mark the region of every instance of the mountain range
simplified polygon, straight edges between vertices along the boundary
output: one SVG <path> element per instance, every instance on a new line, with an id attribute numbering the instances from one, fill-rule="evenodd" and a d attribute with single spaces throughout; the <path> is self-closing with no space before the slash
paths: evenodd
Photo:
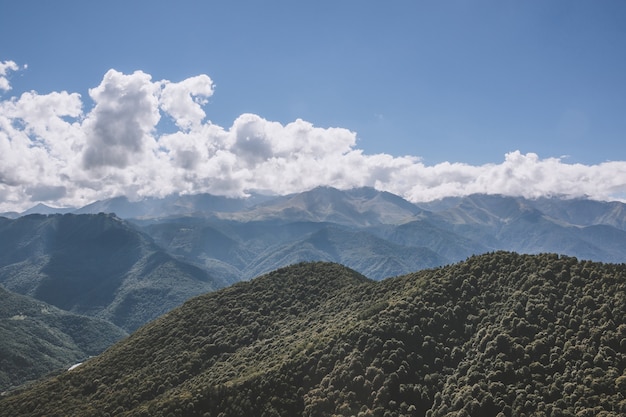
<path id="1" fill-rule="evenodd" d="M 616 263 L 626 263 L 626 212 L 622 203 L 584 200 L 542 199 L 533 200 L 493 195 L 475 195 L 416 205 L 392 194 L 365 188 L 343 191 L 322 186 L 308 192 L 278 197 L 254 196 L 247 200 L 206 195 L 169 197 L 132 202 L 123 197 L 97 202 L 79 209 L 54 209 L 41 205 L 13 218 L 0 217 L 0 285 L 7 294 L 24 296 L 86 319 L 106 320 L 116 329 L 130 333 L 195 296 L 233 285 L 299 262 L 322 261 L 342 264 L 371 279 L 378 280 L 456 263 L 474 255 L 500 250 L 532 254 L 551 252 L 589 260 Z M 52 357 L 52 363 L 70 366 L 84 350 L 74 348 L 74 357 L 63 353 Z M 109 346 L 113 338 L 104 333 L 100 346 Z M 21 317 L 22 313 L 16 309 L 6 313 L 8 317 Z M 38 371 L 27 371 L 28 377 L 50 370 L 35 367 Z M 7 381 L 0 389 L 5 389 L 16 383 Z"/>
<path id="2" fill-rule="evenodd" d="M 376 280 L 461 261 L 472 255 L 497 250 L 514 251 L 520 253 L 558 253 L 603 262 L 626 263 L 626 211 L 623 203 L 582 200 L 544 199 L 533 200 L 493 195 L 474 195 L 463 198 L 451 198 L 418 206 L 390 193 L 364 188 L 343 191 L 325 186 L 307 192 L 273 198 L 257 196 L 247 200 L 205 195 L 169 197 L 132 202 L 123 197 L 97 202 L 70 213 L 54 214 L 40 205 L 30 211 L 45 211 L 49 214 L 31 214 L 12 219 L 0 217 L 0 283 L 8 290 L 35 298 L 72 312 L 106 319 L 130 331 L 196 295 L 232 284 L 298 262 L 319 260 L 340 263 Z M 131 216 L 122 220 L 117 213 Z M 116 214 L 103 212 L 114 209 Z"/>
<path id="3" fill-rule="evenodd" d="M 620 247 L 624 242 L 626 229 L 626 206 L 620 202 L 605 202 L 582 199 L 545 198 L 533 199 L 495 195 L 472 195 L 460 198 L 448 198 L 428 203 L 413 204 L 395 195 L 365 187 L 349 190 L 339 190 L 328 187 L 319 187 L 307 192 L 277 197 L 254 195 L 246 199 L 229 198 L 204 194 L 151 198 L 135 201 L 120 197 L 99 201 L 78 209 L 56 209 L 40 204 L 21 214 L 84 214 L 115 213 L 117 217 L 131 221 L 141 226 L 151 225 L 151 230 L 159 229 L 158 225 L 168 224 L 169 235 L 178 223 L 217 230 L 235 242 L 245 235 L 252 235 L 256 242 L 263 233 L 261 247 L 266 247 L 265 240 L 275 244 L 285 240 L 266 235 L 267 229 L 288 241 L 298 236 L 316 231 L 324 224 L 362 231 L 405 246 L 426 247 L 443 256 L 450 262 L 461 260 L 472 254 L 501 249 L 532 253 L 545 252 L 565 253 L 582 258 L 610 262 L 623 262 L 626 258 Z M 7 218 L 21 217 L 15 213 L 4 213 Z M 292 225 L 303 232 L 287 230 Z M 303 223 L 316 225 L 306 229 Z"/>
<path id="4" fill-rule="evenodd" d="M 469 258 L 464 262 L 375 282 L 352 270 L 333 263 L 303 263 L 280 269 L 253 280 L 194 298 L 145 326 L 100 355 L 77 368 L 13 392 L 0 399 L 0 416 L 78 415 L 101 416 L 362 416 L 426 416 L 433 417 L 456 416 L 620 416 L 626 414 L 626 266 L 590 262 L 556 255 L 520 255 L 503 251 Z"/>
<path id="5" fill-rule="evenodd" d="M 201 265 L 220 263 L 236 268 L 225 280 L 249 279 L 259 274 L 297 261 L 326 260 L 343 263 L 374 279 L 380 279 L 413 271 L 417 268 L 433 267 L 462 260 L 472 255 L 502 249 L 525 253 L 552 252 L 606 262 L 626 262 L 626 212 L 624 203 L 581 200 L 546 199 L 529 200 L 522 198 L 487 195 L 474 195 L 458 199 L 449 199 L 417 206 L 392 194 L 366 188 L 344 191 L 328 188 L 317 188 L 308 192 L 275 198 L 237 211 L 206 210 L 204 216 L 162 216 L 158 218 L 131 220 L 140 226 L 162 246 L 191 262 Z M 221 242 L 236 254 L 237 262 L 224 254 L 213 256 L 214 250 L 203 249 L 211 245 L 198 245 L 199 236 L 208 236 L 208 230 L 220 237 L 213 242 Z M 407 259 L 405 254 L 397 258 L 389 253 L 397 253 L 398 245 L 421 254 L 410 263 L 403 265 L 398 258 Z M 312 235 L 325 229 L 329 240 L 327 245 L 311 245 Z M 341 245 L 348 244 L 364 247 L 362 252 L 347 257 Z M 377 266 L 358 265 L 366 257 L 378 259 Z M 258 268 L 269 260 L 267 268 Z M 341 233 L 352 238 L 340 239 Z M 270 260 L 285 259 L 283 263 Z"/>

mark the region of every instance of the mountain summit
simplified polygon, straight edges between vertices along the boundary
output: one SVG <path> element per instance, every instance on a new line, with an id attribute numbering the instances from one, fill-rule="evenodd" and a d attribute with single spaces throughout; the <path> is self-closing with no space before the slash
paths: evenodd
<path id="1" fill-rule="evenodd" d="M 331 187 L 318 187 L 310 191 L 274 198 L 253 207 L 235 216 L 228 216 L 238 220 L 259 220 L 302 221 L 329 222 L 353 226 L 365 226 L 375 224 L 401 223 L 423 211 L 415 205 L 391 193 L 378 191 L 372 188 L 365 187 L 342 191 Z"/>

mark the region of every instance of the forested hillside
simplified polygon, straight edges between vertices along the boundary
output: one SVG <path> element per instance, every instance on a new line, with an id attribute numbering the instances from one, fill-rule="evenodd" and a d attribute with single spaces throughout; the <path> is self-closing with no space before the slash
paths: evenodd
<path id="1" fill-rule="evenodd" d="M 11 291 L 32 297 L 67 311 L 105 319 L 127 330 L 131 331 L 182 303 L 191 297 L 222 287 L 226 284 L 215 279 L 204 270 L 177 260 L 157 246 L 151 238 L 140 232 L 133 226 L 113 215 L 100 213 L 95 215 L 29 215 L 13 220 L 0 218 L 0 283 Z"/>
<path id="2" fill-rule="evenodd" d="M 0 399 L 0 415 L 183 416 L 445 416 L 618 416 L 626 414 L 626 266 L 596 263 L 552 255 L 519 255 L 505 251 L 472 257 L 462 263 L 375 282 L 337 264 L 305 263 L 283 268 L 259 278 L 192 299 L 76 369 Z"/>
<path id="3" fill-rule="evenodd" d="M 127 335 L 125 331 L 106 321 L 70 313 L 31 298 L 9 292 L 0 285 L 0 391 L 37 379 L 50 372 L 65 369 L 94 355 L 98 354 Z"/>

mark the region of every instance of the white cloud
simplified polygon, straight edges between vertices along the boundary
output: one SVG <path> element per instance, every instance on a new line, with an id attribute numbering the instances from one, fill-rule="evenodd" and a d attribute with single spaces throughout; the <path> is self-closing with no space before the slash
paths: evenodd
<path id="1" fill-rule="evenodd" d="M 183 129 L 187 130 L 199 126 L 206 115 L 201 106 L 207 103 L 207 98 L 213 95 L 214 89 L 212 80 L 206 75 L 200 75 L 186 79 L 181 82 L 173 83 L 165 80 L 160 97 L 160 105 L 162 109 L 173 117 L 176 125 Z"/>
<path id="2" fill-rule="evenodd" d="M 83 124 L 87 137 L 87 141 L 83 157 L 83 163 L 86 170 L 110 167 L 120 169 L 124 169 L 133 164 L 150 150 L 151 146 L 154 141 L 153 132 L 160 118 L 158 98 L 159 88 L 158 84 L 152 83 L 150 75 L 137 71 L 130 75 L 126 75 L 110 69 L 99 86 L 88 92 L 96 104 L 92 112 L 88 115 Z"/>
<path id="3" fill-rule="evenodd" d="M 461 163 L 443 163 L 427 166 L 416 156 L 395 157 L 385 154 L 366 154 L 357 147 L 356 134 L 344 128 L 321 128 L 299 119 L 284 125 L 253 114 L 241 114 L 228 129 L 208 122 L 203 107 L 214 92 L 213 82 L 208 76 L 202 75 L 175 82 L 165 80 L 153 81 L 150 75 L 139 71 L 128 75 L 111 69 L 104 75 L 102 83 L 88 92 L 96 104 L 84 114 L 82 97 L 78 93 L 58 92 L 42 95 L 32 92 L 0 101 L 0 211 L 25 209 L 40 201 L 59 206 L 80 206 L 95 200 L 121 195 L 136 198 L 181 193 L 191 194 L 203 192 L 241 197 L 254 190 L 282 194 L 307 190 L 322 184 L 344 189 L 359 186 L 371 186 L 397 194 L 415 202 L 479 193 L 494 193 L 531 197 L 558 195 L 572 197 L 584 196 L 604 200 L 626 195 L 626 161 L 617 161 L 594 165 L 568 164 L 559 158 L 541 159 L 537 154 L 514 151 L 505 155 L 501 163 L 475 166 Z M 162 116 L 172 118 L 179 130 L 168 134 L 158 132 L 157 127 Z M 18 70 L 17 65 L 4 62 L 0 68 L 0 78 L 9 70 Z"/>
<path id="4" fill-rule="evenodd" d="M 7 91 L 11 90 L 11 86 L 6 76 L 9 71 L 17 71 L 19 68 L 15 62 L 11 61 L 3 61 L 5 62 L 0 61 L 0 91 Z"/>

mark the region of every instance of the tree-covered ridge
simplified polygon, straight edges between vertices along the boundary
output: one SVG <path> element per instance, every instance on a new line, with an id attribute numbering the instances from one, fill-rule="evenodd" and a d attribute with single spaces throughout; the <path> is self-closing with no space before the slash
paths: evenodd
<path id="1" fill-rule="evenodd" d="M 0 415 L 286 416 L 549 416 L 624 415 L 626 408 L 626 266 L 586 262 L 554 255 L 521 255 L 499 252 L 470 258 L 458 264 L 374 283 L 337 264 L 307 263 L 285 268 L 251 281 L 193 299 L 77 369 L 0 400 Z"/>

